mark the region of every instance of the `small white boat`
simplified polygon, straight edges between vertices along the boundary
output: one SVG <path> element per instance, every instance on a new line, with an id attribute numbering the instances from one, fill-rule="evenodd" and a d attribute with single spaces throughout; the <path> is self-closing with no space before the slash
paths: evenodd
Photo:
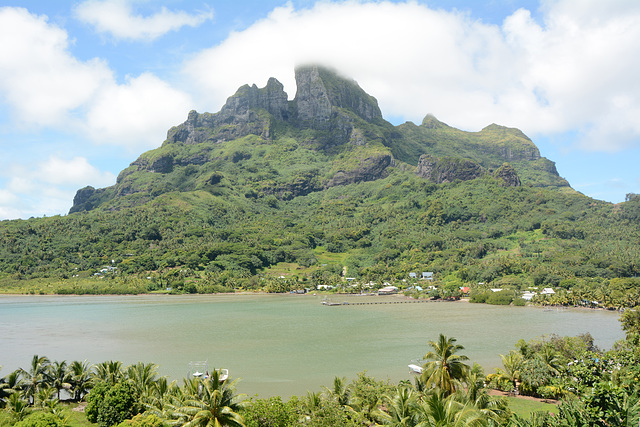
<path id="1" fill-rule="evenodd" d="M 423 367 L 420 366 L 415 364 L 409 364 L 408 366 L 411 372 L 417 374 L 421 374 L 423 371 Z"/>
<path id="2" fill-rule="evenodd" d="M 208 361 L 198 361 L 194 362 L 190 362 L 188 369 L 188 377 L 192 376 L 198 378 L 206 379 L 210 378 L 208 365 Z M 229 377 L 229 373 L 228 369 L 215 369 L 218 373 L 218 377 L 220 382 L 226 381 Z M 202 373 L 201 369 L 204 371 Z"/>

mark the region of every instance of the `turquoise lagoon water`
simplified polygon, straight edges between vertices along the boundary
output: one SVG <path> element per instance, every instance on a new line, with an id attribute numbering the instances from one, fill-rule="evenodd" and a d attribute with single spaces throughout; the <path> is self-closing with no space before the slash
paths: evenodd
<path id="1" fill-rule="evenodd" d="M 135 296 L 0 296 L 0 375 L 5 375 L 19 367 L 27 367 L 34 354 L 44 355 L 53 360 L 87 360 L 92 363 L 120 359 L 125 365 L 139 361 L 159 364 L 159 374 L 178 380 L 187 374 L 189 362 L 207 360 L 209 367 L 227 367 L 232 377 L 241 379 L 238 385 L 239 390 L 250 395 L 304 395 L 308 390 L 320 391 L 322 385 L 331 386 L 334 376 L 345 376 L 351 380 L 360 372 L 394 382 L 411 377 L 406 364 L 428 352 L 428 341 L 437 339 L 439 333 L 456 338 L 466 349 L 462 352 L 490 372 L 500 364 L 499 354 L 506 354 L 521 337 L 527 340 L 549 334 L 574 335 L 590 332 L 600 348 L 610 348 L 613 343 L 624 336 L 615 312 L 584 310 L 551 310 L 533 307 L 508 307 L 460 302 L 434 302 L 411 304 L 324 306 L 319 295 L 205 295 L 188 296 L 146 295 Z M 398 297 L 377 297 L 333 296 L 335 302 L 358 302 L 397 301 Z"/>

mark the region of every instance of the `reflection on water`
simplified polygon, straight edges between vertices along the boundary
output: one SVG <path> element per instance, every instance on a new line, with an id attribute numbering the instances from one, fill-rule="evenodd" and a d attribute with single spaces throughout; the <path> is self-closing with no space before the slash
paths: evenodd
<path id="1" fill-rule="evenodd" d="M 464 354 L 490 371 L 500 363 L 499 354 L 506 354 L 521 337 L 526 340 L 553 333 L 560 335 L 592 334 L 598 346 L 608 348 L 624 335 L 615 312 L 570 309 L 553 310 L 531 307 L 508 307 L 471 304 L 463 302 L 444 303 L 323 306 L 319 295 L 247 295 L 177 296 L 155 295 L 151 296 L 0 296 L 0 336 L 2 376 L 20 367 L 26 367 L 34 354 L 44 355 L 53 360 L 87 360 L 93 364 L 107 360 L 119 360 L 126 364 L 142 361 L 160 364 L 160 374 L 176 379 L 186 376 L 189 361 L 208 360 L 209 367 L 228 367 L 233 378 L 240 377 L 239 390 L 250 395 L 303 395 L 308 390 L 319 391 L 321 385 L 331 385 L 334 376 L 355 377 L 358 372 L 366 371 L 370 375 L 395 382 L 410 377 L 406 364 L 428 352 L 427 341 L 436 339 L 439 333 L 455 338 L 465 347 Z M 334 296 L 332 301 L 397 301 L 397 297 L 350 297 Z"/>

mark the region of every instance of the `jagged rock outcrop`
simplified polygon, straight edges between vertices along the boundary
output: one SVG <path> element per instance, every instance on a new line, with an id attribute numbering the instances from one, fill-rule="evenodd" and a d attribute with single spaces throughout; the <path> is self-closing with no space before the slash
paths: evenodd
<path id="1" fill-rule="evenodd" d="M 391 155 L 385 154 L 380 154 L 367 157 L 361 160 L 355 168 L 348 170 L 340 170 L 335 173 L 331 180 L 328 181 L 325 187 L 327 188 L 340 185 L 346 185 L 366 181 L 370 181 L 383 178 L 388 176 L 388 167 L 393 165 L 393 159 Z"/>
<path id="2" fill-rule="evenodd" d="M 486 170 L 479 164 L 471 160 L 458 158 L 448 157 L 437 158 L 429 155 L 421 155 L 417 169 L 417 175 L 430 181 L 438 184 L 448 182 L 452 182 L 456 180 L 466 181 L 481 177 L 486 174 Z"/>
<path id="3" fill-rule="evenodd" d="M 493 175 L 495 178 L 499 180 L 501 186 L 508 187 L 517 187 L 521 186 L 521 182 L 519 177 L 516 171 L 513 166 L 508 163 L 504 163 L 501 167 L 496 170 Z"/>
<path id="4" fill-rule="evenodd" d="M 96 190 L 93 186 L 87 186 L 86 187 L 79 189 L 76 193 L 73 200 L 73 206 L 70 211 L 70 213 L 88 210 L 86 204 L 94 194 Z"/>
<path id="5" fill-rule="evenodd" d="M 167 134 L 167 143 L 199 144 L 205 142 L 218 143 L 235 139 L 251 134 L 259 135 L 269 139 L 270 133 L 270 119 L 257 114 L 259 110 L 264 110 L 277 120 L 288 120 L 290 116 L 287 95 L 281 83 L 274 78 L 270 78 L 265 88 L 258 88 L 255 84 L 251 86 L 247 85 L 240 87 L 234 95 L 228 98 L 225 104 L 219 112 L 215 114 L 206 113 L 200 114 L 193 110 L 189 113 L 187 120 L 181 125 L 171 128 Z"/>
<path id="6" fill-rule="evenodd" d="M 190 112 L 185 123 L 168 130 L 166 143 L 198 144 L 205 142 L 218 143 L 235 139 L 252 134 L 268 139 L 271 135 L 271 118 L 297 126 L 330 132 L 317 141 L 322 146 L 336 146 L 350 141 L 355 128 L 353 115 L 365 121 L 383 120 L 376 100 L 359 87 L 355 81 L 342 78 L 333 72 L 317 66 L 308 66 L 295 69 L 297 88 L 295 100 L 289 102 L 282 84 L 274 78 L 270 78 L 265 88 L 259 88 L 255 85 L 244 85 L 232 96 L 228 98 L 221 110 L 217 114 Z M 361 132 L 355 140 L 362 144 L 363 136 Z M 266 111 L 268 116 L 261 115 L 259 111 Z"/>
<path id="7" fill-rule="evenodd" d="M 297 91 L 293 103 L 296 112 L 295 121 L 298 126 L 327 132 L 316 137 L 313 142 L 317 144 L 319 148 L 329 148 L 354 141 L 358 145 L 364 144 L 366 139 L 357 126 L 358 119 L 368 122 L 383 121 L 381 112 L 375 98 L 369 95 L 354 81 L 340 77 L 335 72 L 316 66 L 309 66 L 296 69 L 295 75 L 297 87 Z"/>
<path id="8" fill-rule="evenodd" d="M 222 122 L 226 122 L 233 121 L 246 116 L 251 109 L 264 109 L 275 118 L 278 120 L 287 120 L 289 116 L 288 98 L 283 86 L 276 78 L 270 78 L 264 88 L 258 88 L 254 83 L 252 86 L 244 85 L 237 90 L 236 94 L 229 98 L 217 116 L 217 119 Z"/>
<path id="9" fill-rule="evenodd" d="M 105 189 L 96 189 L 91 186 L 87 186 L 83 188 L 76 191 L 73 201 L 73 205 L 70 210 L 69 213 L 79 212 L 91 210 L 97 203 L 100 199 L 100 197 L 105 191 Z"/>
<path id="10" fill-rule="evenodd" d="M 382 119 L 382 115 L 375 98 L 367 94 L 355 81 L 342 78 L 333 72 L 317 66 L 308 66 L 296 69 L 295 75 L 297 87 L 297 92 L 294 100 L 297 110 L 297 118 L 302 122 L 308 124 L 313 128 L 324 128 L 336 112 L 337 108 L 347 109 L 366 121 L 370 122 L 378 119 Z"/>
<path id="11" fill-rule="evenodd" d="M 274 194 L 278 199 L 285 200 L 289 200 L 295 197 L 304 196 L 313 192 L 322 190 L 324 188 L 321 183 L 321 178 L 318 174 L 317 170 L 301 172 L 293 176 L 291 180 L 279 183 L 275 185 L 264 185 L 260 190 L 260 192 L 266 195 Z"/>

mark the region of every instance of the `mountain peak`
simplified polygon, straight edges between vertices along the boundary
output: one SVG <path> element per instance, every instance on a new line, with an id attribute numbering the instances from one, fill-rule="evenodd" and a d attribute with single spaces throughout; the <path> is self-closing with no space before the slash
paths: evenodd
<path id="1" fill-rule="evenodd" d="M 436 129 L 447 128 L 450 127 L 446 124 L 440 121 L 432 114 L 427 114 L 423 120 L 421 126 L 431 129 Z"/>
<path id="2" fill-rule="evenodd" d="M 220 115 L 227 117 L 247 114 L 250 109 L 263 109 L 279 120 L 285 120 L 289 117 L 288 110 L 288 106 L 287 95 L 282 84 L 276 79 L 272 77 L 268 80 L 267 85 L 263 88 L 258 88 L 254 83 L 252 86 L 244 85 L 239 88 L 234 95 L 228 98 L 227 101 L 220 111 Z"/>
<path id="3" fill-rule="evenodd" d="M 296 96 L 294 100 L 298 110 L 298 119 L 303 122 L 322 126 L 323 123 L 327 123 L 331 118 L 333 111 L 332 107 L 345 109 L 354 113 L 362 119 L 369 122 L 382 118 L 382 114 L 378 106 L 377 100 L 368 94 L 353 80 L 341 77 L 335 71 L 315 65 L 296 67 L 295 74 L 297 89 Z"/>

